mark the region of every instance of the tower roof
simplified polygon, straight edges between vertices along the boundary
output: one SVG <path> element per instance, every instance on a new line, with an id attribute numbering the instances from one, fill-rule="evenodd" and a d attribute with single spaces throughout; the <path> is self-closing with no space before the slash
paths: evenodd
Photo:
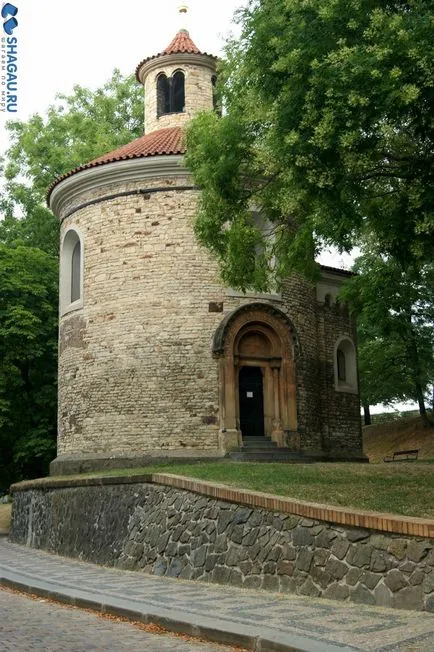
<path id="1" fill-rule="evenodd" d="M 158 130 L 142 136 L 123 146 L 76 168 L 56 179 L 48 191 L 47 200 L 48 201 L 53 190 L 63 180 L 81 171 L 91 168 L 114 162 L 139 158 L 162 155 L 169 155 L 184 154 L 186 150 L 184 143 L 183 132 L 182 127 L 172 127 Z"/>
<path id="2" fill-rule="evenodd" d="M 171 42 L 165 50 L 163 50 L 162 54 L 172 54 L 176 53 L 185 52 L 197 54 L 202 54 L 190 37 L 189 32 L 185 29 L 181 29 L 174 37 Z"/>
<path id="3" fill-rule="evenodd" d="M 167 55 L 184 53 L 201 55 L 203 56 L 207 56 L 213 59 L 218 59 L 213 55 L 200 51 L 191 38 L 188 31 L 185 29 L 180 29 L 167 47 L 159 53 L 148 57 L 141 61 L 136 68 L 136 77 L 140 82 L 139 71 L 144 63 L 162 56 Z"/>

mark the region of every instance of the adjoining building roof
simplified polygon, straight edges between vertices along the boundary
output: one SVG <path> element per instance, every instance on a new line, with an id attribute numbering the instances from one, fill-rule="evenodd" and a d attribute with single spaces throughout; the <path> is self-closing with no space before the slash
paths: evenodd
<path id="1" fill-rule="evenodd" d="M 167 47 L 161 52 L 155 55 L 150 56 L 141 61 L 136 68 L 136 78 L 140 81 L 138 74 L 143 64 L 153 59 L 166 55 L 182 53 L 194 54 L 207 56 L 216 59 L 218 58 L 205 52 L 201 52 L 197 47 L 190 37 L 189 32 L 185 29 L 181 29 L 175 36 Z"/>
<path id="2" fill-rule="evenodd" d="M 340 275 L 345 276 L 357 276 L 357 273 L 350 270 L 323 265 L 319 265 L 322 271 Z"/>
<path id="3" fill-rule="evenodd" d="M 103 155 L 87 163 L 77 167 L 56 179 L 49 189 L 47 196 L 47 201 L 49 201 L 50 196 L 56 185 L 65 179 L 83 170 L 114 162 L 138 158 L 160 155 L 167 155 L 184 154 L 186 150 L 184 143 L 183 131 L 181 127 L 172 127 L 158 130 L 145 135 L 113 151 Z"/>

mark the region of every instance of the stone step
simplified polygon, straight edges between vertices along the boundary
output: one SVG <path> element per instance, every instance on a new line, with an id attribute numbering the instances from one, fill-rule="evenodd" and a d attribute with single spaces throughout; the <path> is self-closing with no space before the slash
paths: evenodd
<path id="1" fill-rule="evenodd" d="M 275 449 L 259 449 L 243 450 L 230 453 L 229 458 L 235 461 L 244 461 L 248 462 L 253 461 L 260 461 L 298 463 L 296 462 L 309 463 L 313 461 L 313 459 L 296 452 L 293 452 L 283 448 L 277 448 Z"/>
<path id="2" fill-rule="evenodd" d="M 251 449 L 276 449 L 277 447 L 276 442 L 272 441 L 270 437 L 244 437 L 243 440 L 242 450 Z"/>

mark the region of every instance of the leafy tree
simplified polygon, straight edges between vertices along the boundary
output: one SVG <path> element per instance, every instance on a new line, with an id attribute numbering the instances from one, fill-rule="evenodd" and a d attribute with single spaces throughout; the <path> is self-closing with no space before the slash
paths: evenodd
<path id="1" fill-rule="evenodd" d="M 55 451 L 56 429 L 56 408 L 57 294 L 58 281 L 57 262 L 51 255 L 40 250 L 26 246 L 8 247 L 0 243 L 0 486 L 18 478 L 42 474 Z"/>
<path id="2" fill-rule="evenodd" d="M 93 91 L 76 85 L 71 96 L 59 95 L 45 116 L 35 114 L 27 122 L 15 121 L 7 124 L 11 145 L 1 163 L 4 181 L 0 201 L 0 337 L 0 486 L 20 478 L 46 474 L 48 463 L 55 453 L 56 429 L 56 407 L 58 284 L 58 221 L 45 204 L 45 194 L 56 177 L 141 135 L 143 105 L 140 86 L 130 77 L 124 78 L 115 70 L 112 77 L 102 88 Z"/>
<path id="3" fill-rule="evenodd" d="M 389 402 L 399 399 L 409 399 L 417 401 L 421 417 L 428 423 L 425 405 L 425 394 L 434 380 L 434 264 L 421 266 L 414 263 L 406 267 L 393 258 L 382 255 L 371 245 L 370 250 L 357 259 L 355 269 L 361 274 L 353 278 L 340 292 L 358 316 L 361 341 L 359 356 L 361 376 L 362 396 L 363 403 Z"/>
<path id="4" fill-rule="evenodd" d="M 359 317 L 358 324 L 358 364 L 360 380 L 360 398 L 364 413 L 365 425 L 370 425 L 371 421 L 370 406 L 381 403 L 387 405 L 391 405 L 395 402 L 409 399 L 413 399 L 414 389 L 406 365 L 405 343 L 399 338 L 389 334 L 387 338 L 378 334 L 377 329 L 364 322 L 363 317 Z"/>
<path id="5" fill-rule="evenodd" d="M 49 107 L 46 117 L 35 113 L 27 122 L 11 121 L 7 124 L 11 145 L 7 152 L 4 172 L 12 202 L 25 200 L 25 189 L 30 187 L 34 199 L 43 202 L 48 189 L 56 178 L 80 165 L 85 163 L 142 135 L 143 115 L 143 104 L 140 86 L 132 76 L 124 77 L 115 69 L 111 79 L 95 91 L 76 85 L 71 95 L 57 95 L 56 103 Z"/>
<path id="6" fill-rule="evenodd" d="M 227 113 L 220 119 L 210 112 L 199 115 L 193 122 L 187 136 L 187 162 L 203 192 L 195 230 L 200 241 L 217 255 L 224 280 L 235 286 L 267 288 L 269 274 L 283 277 L 292 269 L 314 274 L 313 256 L 325 245 L 335 245 L 340 250 L 350 250 L 364 232 L 373 233 L 384 254 L 408 264 L 432 259 L 434 239 L 433 188 L 434 131 L 431 113 L 434 83 L 434 60 L 431 53 L 434 12 L 430 0 L 265 0 L 253 1 L 239 15 L 243 30 L 240 40 L 229 42 L 221 71 L 220 93 Z M 273 226 L 265 233 L 251 217 L 252 206 Z M 276 265 L 269 264 L 275 255 Z"/>

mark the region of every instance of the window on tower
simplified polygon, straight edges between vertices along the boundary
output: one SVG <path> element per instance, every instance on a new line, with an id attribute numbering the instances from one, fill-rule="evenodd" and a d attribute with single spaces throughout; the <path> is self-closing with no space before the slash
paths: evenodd
<path id="1" fill-rule="evenodd" d="M 83 306 L 83 242 L 79 233 L 74 229 L 69 229 L 66 233 L 62 243 L 60 254 L 60 299 L 61 315 Z"/>
<path id="2" fill-rule="evenodd" d="M 160 117 L 160 116 L 170 112 L 170 86 L 169 81 L 166 75 L 163 73 L 158 76 L 157 81 L 157 116 Z"/>
<path id="3" fill-rule="evenodd" d="M 171 112 L 183 112 L 185 105 L 185 93 L 184 74 L 180 71 L 176 71 L 172 77 L 171 81 L 172 83 L 172 101 Z"/>
<path id="4" fill-rule="evenodd" d="M 216 113 L 220 116 L 222 115 L 222 111 L 218 99 L 217 91 L 216 90 L 217 78 L 216 74 L 211 77 L 212 90 L 213 102 L 213 108 Z"/>
<path id="5" fill-rule="evenodd" d="M 184 73 L 178 70 L 169 78 L 162 72 L 157 78 L 157 117 L 170 113 L 176 113 L 183 112 L 185 107 L 185 80 Z"/>

